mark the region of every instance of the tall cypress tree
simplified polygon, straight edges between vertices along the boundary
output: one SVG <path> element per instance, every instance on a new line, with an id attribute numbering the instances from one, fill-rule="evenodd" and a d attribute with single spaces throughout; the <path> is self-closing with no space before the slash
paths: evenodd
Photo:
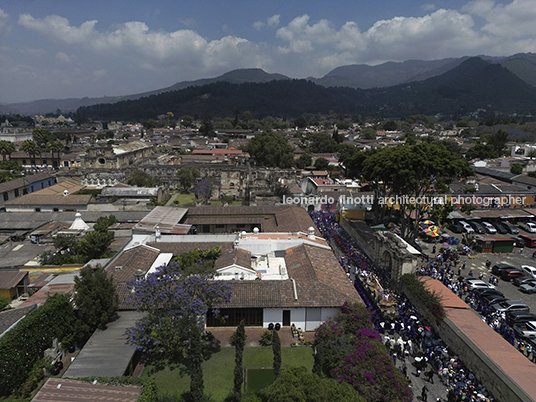
<path id="1" fill-rule="evenodd" d="M 243 363 L 243 355 L 246 339 L 247 337 L 245 333 L 245 322 L 243 319 L 238 326 L 237 329 L 232 338 L 232 342 L 235 347 L 235 358 L 234 381 L 233 400 L 237 402 L 241 401 L 242 389 L 242 385 L 244 380 Z"/>
<path id="2" fill-rule="evenodd" d="M 275 379 L 279 376 L 281 369 L 281 344 L 279 336 L 277 331 L 273 330 L 273 333 L 272 346 L 274 358 L 273 364 L 273 368 Z"/>

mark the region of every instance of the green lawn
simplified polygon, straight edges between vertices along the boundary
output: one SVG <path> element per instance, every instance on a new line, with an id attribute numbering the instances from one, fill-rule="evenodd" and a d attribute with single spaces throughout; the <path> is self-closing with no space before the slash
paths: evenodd
<path id="1" fill-rule="evenodd" d="M 235 349 L 232 347 L 224 347 L 209 360 L 203 363 L 203 370 L 205 390 L 206 394 L 210 395 L 218 401 L 222 401 L 232 391 L 234 375 L 233 372 L 235 364 L 234 359 Z M 154 378 L 158 385 L 159 392 L 162 394 L 179 394 L 189 390 L 189 376 L 181 370 L 172 370 L 166 369 L 154 373 L 150 373 L 150 367 L 147 367 L 141 376 L 148 376 Z M 313 363 L 313 349 L 309 347 L 282 347 L 282 367 L 304 366 L 311 372 Z M 244 368 L 253 367 L 273 367 L 273 355 L 271 347 L 250 347 L 245 349 L 244 354 Z"/>
<path id="2" fill-rule="evenodd" d="M 177 193 L 175 199 L 173 200 L 171 205 L 182 205 L 194 203 L 196 202 L 195 195 L 191 193 L 186 194 L 178 192 L 180 193 Z M 178 201 L 178 204 L 175 204 L 176 201 Z"/>

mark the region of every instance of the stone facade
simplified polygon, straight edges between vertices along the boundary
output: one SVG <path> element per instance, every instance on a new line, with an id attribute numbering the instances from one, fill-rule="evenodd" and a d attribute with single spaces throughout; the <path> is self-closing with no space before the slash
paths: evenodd
<path id="1" fill-rule="evenodd" d="M 133 165 L 138 164 L 154 154 L 154 149 L 152 145 L 139 142 L 133 142 L 120 146 L 109 146 L 89 149 L 86 153 L 81 155 L 81 167 L 84 169 L 97 169 L 101 170 L 120 169 L 128 168 Z"/>

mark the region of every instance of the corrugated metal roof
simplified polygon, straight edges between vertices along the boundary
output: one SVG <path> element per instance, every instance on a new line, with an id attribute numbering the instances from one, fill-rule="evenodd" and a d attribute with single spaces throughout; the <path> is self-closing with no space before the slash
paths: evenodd
<path id="1" fill-rule="evenodd" d="M 180 224 L 180 222 L 188 210 L 185 208 L 158 206 L 143 218 L 133 229 L 134 232 L 145 232 L 154 233 L 158 225 L 161 233 L 172 234 L 187 234 L 191 226 L 191 225 Z"/>

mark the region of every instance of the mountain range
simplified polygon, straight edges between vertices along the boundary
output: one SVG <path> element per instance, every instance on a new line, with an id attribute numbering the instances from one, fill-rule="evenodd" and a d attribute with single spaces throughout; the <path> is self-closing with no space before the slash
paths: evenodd
<path id="1" fill-rule="evenodd" d="M 452 58 L 431 61 L 411 60 L 399 63 L 389 62 L 374 66 L 362 65 L 351 65 L 338 67 L 319 79 L 309 77 L 305 81 L 320 88 L 313 89 L 308 86 L 292 84 L 295 80 L 280 74 L 270 74 L 260 69 L 240 69 L 229 72 L 218 77 L 177 83 L 169 87 L 138 94 L 114 97 L 71 99 L 49 99 L 23 103 L 0 105 L 0 113 L 18 113 L 26 115 L 53 112 L 60 108 L 63 112 L 74 111 L 80 107 L 84 110 L 108 109 L 105 105 L 158 97 L 165 96 L 169 101 L 170 93 L 180 93 L 189 90 L 180 96 L 182 106 L 177 108 L 183 110 L 192 105 L 193 99 L 187 100 L 187 93 L 194 98 L 210 92 L 210 87 L 206 90 L 200 89 L 218 83 L 232 84 L 229 88 L 243 84 L 259 84 L 266 90 L 274 80 L 285 82 L 295 90 L 299 87 L 311 96 L 341 97 L 352 104 L 341 108 L 371 112 L 378 108 L 395 113 L 427 113 L 453 110 L 460 111 L 492 107 L 505 112 L 529 112 L 536 101 L 536 54 L 522 53 L 506 57 L 491 57 L 487 56 Z M 206 106 L 197 99 L 197 109 L 186 114 L 202 113 Z M 300 108 L 292 107 L 285 115 L 298 112 Z M 247 91 L 241 91 L 243 96 L 250 92 L 256 92 L 250 85 Z M 305 104 L 318 103 L 311 99 L 301 99 Z M 273 105 L 263 109 L 275 111 L 281 109 Z M 210 104 L 214 104 L 215 98 L 213 93 Z M 294 100 L 300 97 L 293 93 Z M 91 105 L 100 105 L 97 109 Z M 276 84 L 277 89 L 283 84 Z M 265 99 L 267 104 L 272 101 Z"/>

